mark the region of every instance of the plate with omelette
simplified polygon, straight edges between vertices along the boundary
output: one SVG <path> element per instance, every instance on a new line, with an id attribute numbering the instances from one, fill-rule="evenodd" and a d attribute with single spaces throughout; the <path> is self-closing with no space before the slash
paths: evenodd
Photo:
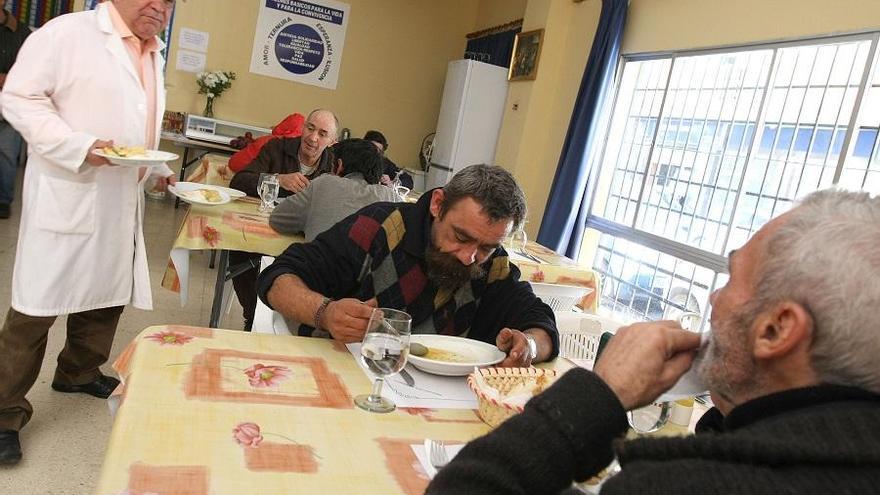
<path id="1" fill-rule="evenodd" d="M 225 204 L 230 202 L 232 198 L 226 190 L 227 188 L 191 182 L 178 182 L 177 184 L 167 186 L 170 192 L 184 201 L 193 204 L 206 205 L 211 206 Z"/>
<path id="2" fill-rule="evenodd" d="M 172 153 L 159 150 L 150 150 L 146 149 L 142 146 L 109 146 L 94 151 L 94 154 L 105 158 L 113 164 L 119 166 L 143 167 L 144 166 L 155 166 L 178 159 L 178 155 Z"/>
<path id="3" fill-rule="evenodd" d="M 427 348 L 427 352 L 421 356 L 417 356 L 411 352 L 408 357 L 408 363 L 425 372 L 439 375 L 452 376 L 464 376 L 473 372 L 474 367 L 483 367 L 495 365 L 505 359 L 506 354 L 492 344 L 472 339 L 454 336 L 427 334 L 413 334 L 410 338 L 411 345 L 417 343 Z"/>

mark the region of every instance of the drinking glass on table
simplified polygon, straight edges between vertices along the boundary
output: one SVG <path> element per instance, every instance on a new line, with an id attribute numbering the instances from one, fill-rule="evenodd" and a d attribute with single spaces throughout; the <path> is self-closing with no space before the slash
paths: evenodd
<path id="1" fill-rule="evenodd" d="M 520 253 L 525 253 L 528 240 L 527 234 L 524 230 L 524 224 L 511 234 L 511 245 L 514 249 L 516 251 Z"/>
<path id="2" fill-rule="evenodd" d="M 355 396 L 354 400 L 355 404 L 362 409 L 372 412 L 384 413 L 393 411 L 396 407 L 394 403 L 381 395 L 384 379 L 399 372 L 405 366 L 409 350 L 409 345 L 411 326 L 411 316 L 404 312 L 392 309 L 382 308 L 376 308 L 372 312 L 361 346 L 361 359 L 368 369 L 375 377 L 371 394 Z"/>
<path id="3" fill-rule="evenodd" d="M 405 200 L 410 191 L 410 189 L 402 184 L 400 177 L 403 171 L 399 170 L 395 175 L 395 176 L 390 183 L 390 187 L 399 195 L 401 199 Z"/>
<path id="4" fill-rule="evenodd" d="M 650 433 L 658 430 L 666 424 L 671 413 L 672 406 L 671 402 L 661 402 L 657 401 L 650 405 L 630 411 L 627 414 L 630 426 L 639 433 Z M 696 373 L 697 363 L 694 362 L 689 370 L 680 378 L 678 383 L 664 395 L 676 395 L 677 389 L 686 388 L 701 388 L 700 384 L 693 381 L 698 379 Z M 702 314 L 695 312 L 687 311 L 679 315 L 677 319 L 682 328 L 699 334 L 702 321 Z M 700 391 L 694 391 L 695 395 Z"/>
<path id="5" fill-rule="evenodd" d="M 262 213 L 269 213 L 274 209 L 275 203 L 278 197 L 280 185 L 279 184 L 277 174 L 261 173 L 259 179 L 257 191 L 261 199 L 261 204 L 258 210 Z"/>

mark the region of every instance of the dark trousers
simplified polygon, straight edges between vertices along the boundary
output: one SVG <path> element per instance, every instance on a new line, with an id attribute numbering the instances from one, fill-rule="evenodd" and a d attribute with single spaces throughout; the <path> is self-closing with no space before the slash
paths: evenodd
<path id="1" fill-rule="evenodd" d="M 245 321 L 245 330 L 249 330 L 253 322 L 257 299 L 256 284 L 258 273 L 257 268 L 251 268 L 232 279 L 234 291 L 243 309 L 243 317 Z M 230 250 L 229 253 L 229 266 L 233 267 L 244 263 L 251 262 L 258 268 L 262 254 Z"/>
<path id="2" fill-rule="evenodd" d="M 38 317 L 26 315 L 10 308 L 0 334 L 0 429 L 20 430 L 30 419 L 34 409 L 25 397 L 39 375 L 45 353 L 49 329 L 58 316 Z M 65 385 L 81 385 L 96 380 L 101 374 L 99 367 L 108 360 L 117 326 L 124 306 L 116 306 L 67 315 L 67 337 L 65 346 L 58 356 L 53 382 Z"/>

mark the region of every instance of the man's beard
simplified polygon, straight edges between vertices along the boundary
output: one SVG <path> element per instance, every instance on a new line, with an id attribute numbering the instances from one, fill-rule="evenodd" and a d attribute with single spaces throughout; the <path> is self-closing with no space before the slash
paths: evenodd
<path id="1" fill-rule="evenodd" d="M 456 290 L 472 280 L 480 278 L 485 275 L 485 270 L 476 262 L 469 265 L 465 265 L 458 260 L 455 256 L 441 251 L 431 243 L 426 249 L 425 256 L 427 271 L 427 276 L 438 289 Z"/>
<path id="2" fill-rule="evenodd" d="M 736 310 L 729 316 L 713 324 L 712 333 L 707 344 L 700 350 L 696 359 L 699 378 L 713 393 L 717 393 L 727 401 L 735 400 L 746 390 L 756 389 L 758 379 L 755 375 L 756 364 L 750 350 L 749 333 L 752 324 L 759 311 L 751 304 L 746 303 Z M 718 336 L 723 336 L 720 342 Z"/>

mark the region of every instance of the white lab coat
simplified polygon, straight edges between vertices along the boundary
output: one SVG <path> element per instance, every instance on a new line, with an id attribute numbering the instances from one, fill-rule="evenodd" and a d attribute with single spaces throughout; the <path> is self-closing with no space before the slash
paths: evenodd
<path id="1" fill-rule="evenodd" d="M 112 140 L 119 145 L 142 145 L 145 137 L 146 95 L 120 37 L 115 31 L 105 3 L 95 10 L 60 16 L 33 33 L 24 44 L 4 86 L 0 106 L 6 119 L 21 133 L 28 144 L 28 161 L 24 182 L 20 228 L 13 277 L 12 305 L 17 311 L 34 316 L 50 316 L 129 304 L 142 309 L 153 309 L 143 230 L 143 179 L 139 181 L 137 168 L 112 166 L 92 167 L 83 161 L 95 139 Z M 158 137 L 165 100 L 163 62 L 157 53 L 155 65 L 157 100 L 155 127 Z M 152 174 L 167 176 L 173 172 L 166 166 L 153 169 Z"/>

